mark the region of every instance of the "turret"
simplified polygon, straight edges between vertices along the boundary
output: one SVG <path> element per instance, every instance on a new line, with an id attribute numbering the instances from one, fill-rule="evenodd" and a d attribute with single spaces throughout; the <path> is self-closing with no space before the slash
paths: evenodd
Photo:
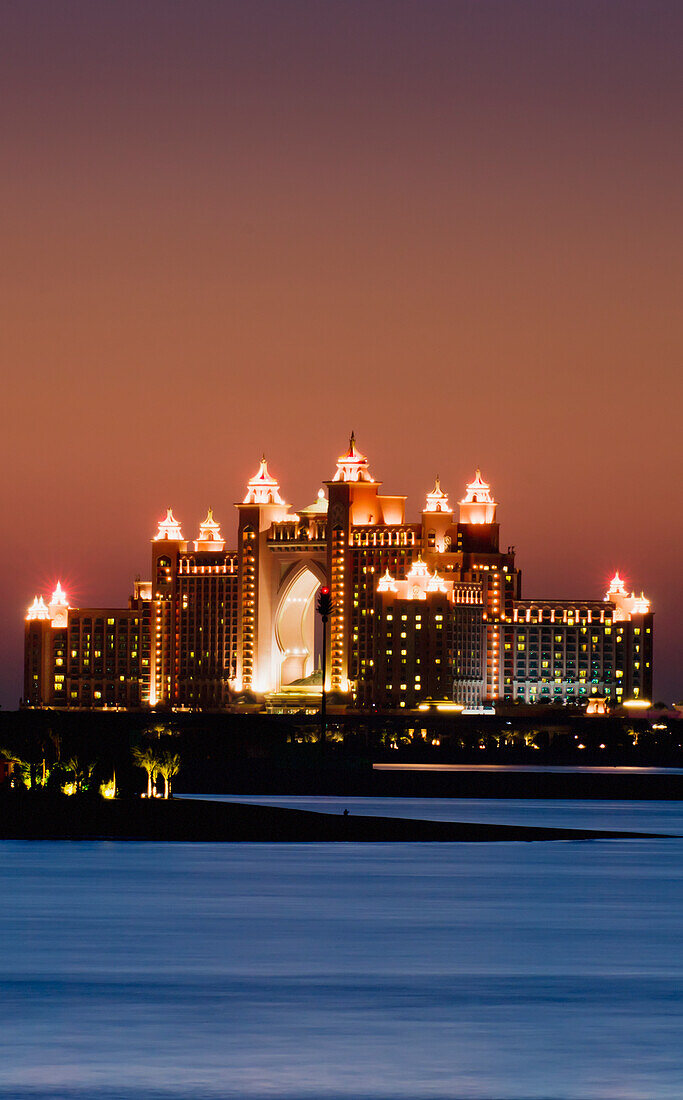
<path id="1" fill-rule="evenodd" d="M 453 524 L 453 513 L 450 507 L 447 494 L 441 489 L 440 479 L 437 474 L 435 481 L 434 489 L 427 494 L 425 506 L 422 513 L 423 543 L 427 548 L 442 553 L 449 549 L 450 541 L 447 531 Z"/>
<path id="2" fill-rule="evenodd" d="M 477 468 L 475 479 L 467 485 L 465 498 L 459 502 L 459 520 L 461 524 L 491 524 L 496 522 L 496 515 L 497 503 L 493 500 L 490 490 L 490 486 L 482 479 L 481 471 Z"/>
<path id="3" fill-rule="evenodd" d="M 174 541 L 183 542 L 183 537 L 180 524 L 174 517 L 171 507 L 168 507 L 166 517 L 158 522 L 158 531 L 152 540 L 156 542 L 161 541 Z"/>
<path id="4" fill-rule="evenodd" d="M 194 547 L 195 551 L 223 551 L 226 542 L 221 538 L 220 524 L 214 519 L 212 508 L 209 508 L 205 519 L 200 525 L 199 534 L 198 538 L 194 541 Z"/>

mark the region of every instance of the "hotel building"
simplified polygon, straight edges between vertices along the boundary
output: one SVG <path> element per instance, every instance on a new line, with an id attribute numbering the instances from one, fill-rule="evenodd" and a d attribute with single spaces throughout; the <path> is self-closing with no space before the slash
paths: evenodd
<path id="1" fill-rule="evenodd" d="M 384 494 L 353 438 L 312 504 L 294 513 L 263 458 L 238 507 L 237 546 L 229 551 L 210 508 L 194 540 L 187 540 L 170 507 L 152 539 L 151 581 L 137 582 L 127 609 L 74 609 L 59 585 L 48 602 L 37 596 L 26 617 L 24 705 L 79 708 L 155 706 L 216 709 L 262 701 L 270 709 L 281 709 L 293 698 L 314 700 L 321 694 L 322 673 L 316 672 L 320 643 L 314 600 L 321 583 L 329 586 L 333 602 L 325 674 L 326 688 L 348 705 L 409 709 L 432 699 L 472 706 L 498 701 L 580 701 L 597 695 L 618 702 L 652 696 L 652 612 L 645 596 L 628 595 L 618 573 L 602 601 L 524 600 L 513 548 L 500 549 L 496 502 L 479 470 L 454 511 L 437 477 L 417 522 L 406 521 L 404 496 Z"/>

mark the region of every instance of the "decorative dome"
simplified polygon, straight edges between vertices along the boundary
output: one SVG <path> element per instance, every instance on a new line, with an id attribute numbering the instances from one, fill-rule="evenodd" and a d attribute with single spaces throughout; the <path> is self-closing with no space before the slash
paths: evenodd
<path id="1" fill-rule="evenodd" d="M 182 531 L 178 522 L 173 515 L 172 508 L 168 507 L 165 519 L 159 522 L 157 534 L 154 537 L 153 541 L 161 541 L 165 540 L 174 541 L 183 541 Z"/>
<path id="2" fill-rule="evenodd" d="M 261 460 L 259 470 L 248 483 L 248 490 L 243 502 L 245 504 L 285 504 L 280 495 L 278 481 L 269 474 L 266 459 L 264 455 Z"/>
<path id="3" fill-rule="evenodd" d="M 338 459 L 336 472 L 333 481 L 355 482 L 359 481 L 374 482 L 373 478 L 369 471 L 367 458 L 358 451 L 355 440 L 355 435 L 352 431 L 348 451 Z"/>
<path id="4" fill-rule="evenodd" d="M 306 515 L 326 515 L 328 511 L 328 501 L 325 495 L 324 489 L 321 488 L 318 492 L 316 501 L 312 504 L 305 508 L 300 510 L 301 514 Z"/>

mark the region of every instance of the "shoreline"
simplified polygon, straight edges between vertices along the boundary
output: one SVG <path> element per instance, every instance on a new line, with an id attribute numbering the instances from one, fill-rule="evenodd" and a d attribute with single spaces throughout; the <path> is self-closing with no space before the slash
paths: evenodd
<path id="1" fill-rule="evenodd" d="M 0 798 L 0 839 L 187 842 L 319 843 L 324 842 L 474 842 L 633 839 L 664 839 L 666 835 L 634 832 L 434 821 L 414 819 L 319 813 L 312 811 L 234 803 L 213 802 L 200 799 L 145 800 L 140 798 L 107 800 L 86 795 L 69 797 L 37 792 L 13 794 Z"/>

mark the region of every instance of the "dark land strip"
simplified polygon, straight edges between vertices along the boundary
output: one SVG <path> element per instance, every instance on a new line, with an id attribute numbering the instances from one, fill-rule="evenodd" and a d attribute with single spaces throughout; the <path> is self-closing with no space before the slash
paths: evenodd
<path id="1" fill-rule="evenodd" d="M 90 796 L 70 796 L 20 792 L 0 796 L 0 839 L 129 840 L 203 842 L 455 842 L 579 840 L 653 838 L 653 834 L 602 830 L 551 828 L 456 822 L 435 822 L 422 820 L 321 813 L 275 807 L 193 800 L 102 799 Z"/>

